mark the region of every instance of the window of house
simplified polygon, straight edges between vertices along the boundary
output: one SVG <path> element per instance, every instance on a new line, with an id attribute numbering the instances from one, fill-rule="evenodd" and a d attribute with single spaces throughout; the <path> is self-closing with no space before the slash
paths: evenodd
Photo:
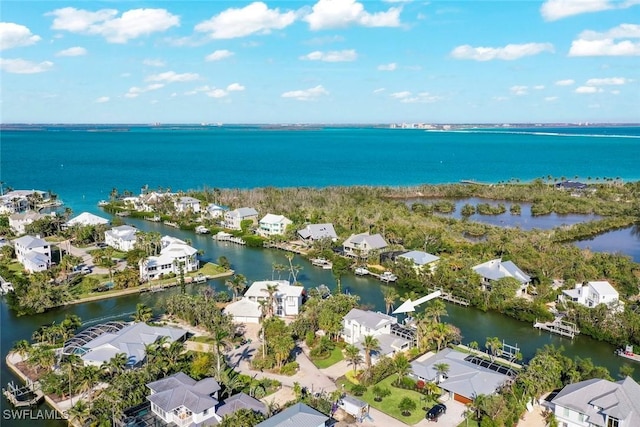
<path id="1" fill-rule="evenodd" d="M 563 416 L 565 417 L 569 417 L 569 414 L 570 412 L 568 408 L 564 407 L 563 410 Z"/>
<path id="2" fill-rule="evenodd" d="M 616 418 L 609 416 L 607 418 L 607 427 L 619 427 L 619 420 Z"/>

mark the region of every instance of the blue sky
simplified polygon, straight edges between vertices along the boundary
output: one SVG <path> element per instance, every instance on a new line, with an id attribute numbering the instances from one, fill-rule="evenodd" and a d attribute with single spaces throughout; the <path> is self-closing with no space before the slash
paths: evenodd
<path id="1" fill-rule="evenodd" d="M 396 1 L 328 0 L 247 2 L 243 1 L 3 1 L 0 21 L 0 91 L 2 123 L 361 123 L 420 122 L 428 123 L 579 122 L 640 122 L 640 0 L 452 1 Z"/>

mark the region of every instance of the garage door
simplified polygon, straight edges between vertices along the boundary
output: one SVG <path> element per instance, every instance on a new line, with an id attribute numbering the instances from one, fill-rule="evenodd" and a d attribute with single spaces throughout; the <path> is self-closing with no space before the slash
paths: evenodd
<path id="1" fill-rule="evenodd" d="M 465 404 L 465 405 L 472 402 L 472 399 L 470 399 L 461 395 L 457 394 L 454 394 L 454 400 L 461 403 Z"/>

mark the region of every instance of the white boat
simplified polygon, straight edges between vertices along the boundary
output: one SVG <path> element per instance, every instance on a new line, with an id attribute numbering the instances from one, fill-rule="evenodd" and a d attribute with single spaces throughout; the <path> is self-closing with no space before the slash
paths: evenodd
<path id="1" fill-rule="evenodd" d="M 355 270 L 355 274 L 358 275 L 362 276 L 370 274 L 369 273 L 369 272 L 366 268 L 362 267 L 357 267 Z"/>
<path id="2" fill-rule="evenodd" d="M 101 207 L 107 206 L 110 203 L 104 200 L 102 200 L 98 202 L 98 206 Z"/>
<path id="3" fill-rule="evenodd" d="M 4 295 L 14 291 L 14 287 L 13 287 L 12 283 L 8 282 L 3 282 L 0 286 L 0 294 Z"/>
<path id="4" fill-rule="evenodd" d="M 310 260 L 312 264 L 312 265 L 320 267 L 324 269 L 332 269 L 332 263 L 329 261 L 323 258 L 316 258 Z"/>
<path id="5" fill-rule="evenodd" d="M 207 234 L 211 231 L 210 230 L 203 226 L 199 226 L 195 227 L 195 232 L 198 234 Z"/>
<path id="6" fill-rule="evenodd" d="M 385 271 L 385 272 L 381 274 L 379 278 L 380 278 L 381 281 L 389 283 L 390 282 L 394 282 L 397 280 L 397 276 L 391 272 Z"/>
<path id="7" fill-rule="evenodd" d="M 640 362 L 640 354 L 635 354 L 633 350 L 633 346 L 632 345 L 628 345 L 623 349 L 617 349 L 616 352 L 617 355 L 633 361 Z"/>

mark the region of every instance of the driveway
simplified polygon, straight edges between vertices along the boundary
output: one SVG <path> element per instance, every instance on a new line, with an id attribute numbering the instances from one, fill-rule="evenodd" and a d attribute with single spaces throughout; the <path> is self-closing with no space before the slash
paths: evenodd
<path id="1" fill-rule="evenodd" d="M 455 427 L 464 421 L 464 413 L 466 409 L 466 405 L 453 400 L 449 400 L 443 403 L 447 406 L 447 411 L 435 422 L 424 419 L 418 423 L 413 426 L 415 427 Z"/>

